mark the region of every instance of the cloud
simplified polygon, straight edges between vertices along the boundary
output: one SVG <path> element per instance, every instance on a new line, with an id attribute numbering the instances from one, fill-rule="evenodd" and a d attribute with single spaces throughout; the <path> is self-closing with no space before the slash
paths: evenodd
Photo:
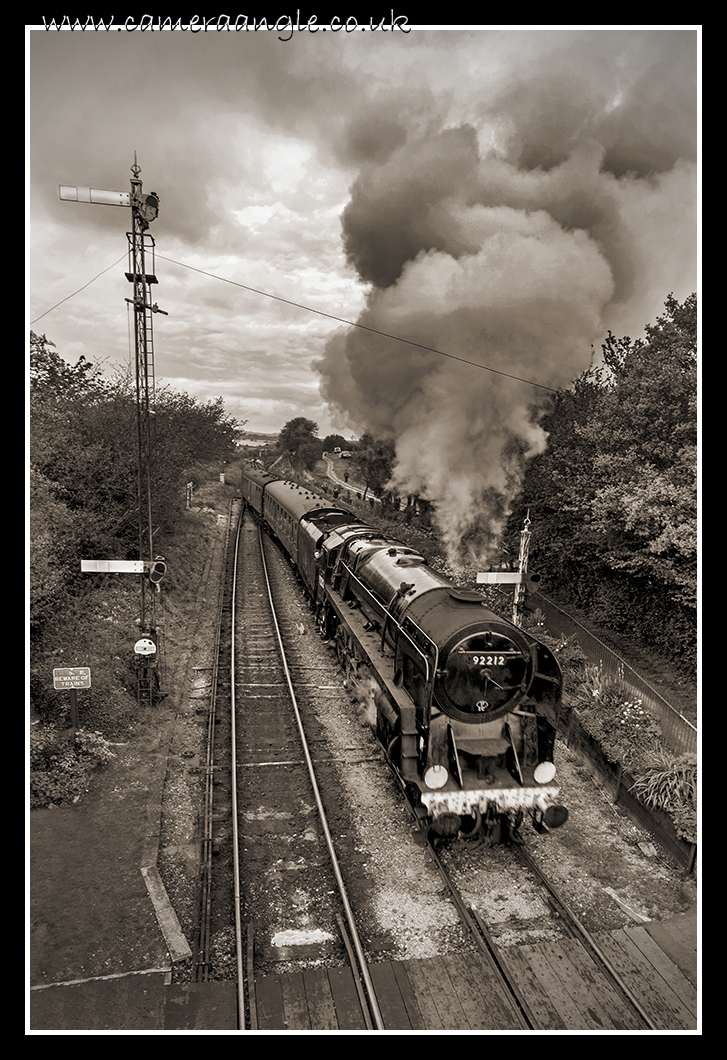
<path id="1" fill-rule="evenodd" d="M 482 365 L 481 370 L 357 330 L 333 336 L 318 364 L 323 396 L 354 425 L 363 424 L 396 440 L 397 464 L 391 485 L 432 500 L 453 559 L 467 540 L 482 562 L 493 549 L 524 459 L 542 450 L 547 440 L 538 425 L 543 392 L 490 369 L 555 388 L 566 386 L 590 364 L 592 344 L 604 338 L 607 329 L 638 318 L 640 328 L 652 319 L 671 290 L 693 282 L 695 267 L 696 50 L 694 34 L 547 35 L 542 52 L 499 74 L 499 82 L 469 106 L 470 121 L 445 124 L 438 106 L 423 118 L 421 97 L 411 121 L 397 113 L 406 138 L 390 136 L 386 151 L 362 161 L 341 221 L 347 258 L 372 289 L 358 323 Z"/>
<path id="2" fill-rule="evenodd" d="M 696 34 L 678 32 L 545 31 L 296 34 L 286 43 L 271 34 L 30 34 L 31 319 L 110 264 L 124 249 L 123 211 L 58 202 L 58 183 L 124 190 L 136 150 L 146 190 L 159 191 L 162 209 L 153 230 L 161 255 L 339 317 L 361 322 L 548 385 L 563 386 L 588 363 L 591 343 L 624 324 L 632 334 L 659 311 L 668 292 L 689 293 L 694 278 Z M 190 378 L 192 394 L 223 393 L 233 415 L 269 417 L 260 428 L 273 431 L 298 414 L 317 421 L 323 432 L 368 426 L 397 439 L 400 485 L 427 489 L 452 527 L 464 527 L 470 500 L 512 481 L 514 449 L 530 452 L 544 441 L 536 424 L 539 392 L 481 370 L 368 335 L 158 259 L 159 304 L 170 316 L 155 320 L 155 357 L 160 378 Z M 41 323 L 64 356 L 127 360 L 124 263 Z M 438 435 L 445 439 L 450 464 L 426 466 Z"/>

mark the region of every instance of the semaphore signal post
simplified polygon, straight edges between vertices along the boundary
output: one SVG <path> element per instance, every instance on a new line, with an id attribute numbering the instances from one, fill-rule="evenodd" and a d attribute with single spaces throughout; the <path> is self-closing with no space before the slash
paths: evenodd
<path id="1" fill-rule="evenodd" d="M 126 300 L 134 309 L 137 442 L 138 561 L 118 560 L 82 560 L 82 571 L 94 572 L 138 573 L 140 577 L 140 636 L 135 645 L 138 698 L 150 703 L 161 694 L 158 663 L 158 638 L 156 614 L 156 598 L 166 567 L 163 557 L 154 554 L 152 507 L 152 465 L 155 389 L 153 314 L 163 312 L 151 299 L 151 287 L 158 282 L 154 272 L 154 239 L 147 230 L 158 215 L 159 197 L 155 192 L 145 196 L 135 153 L 130 192 L 107 191 L 63 185 L 58 188 L 61 200 L 131 208 L 132 230 L 127 232 L 129 259 L 126 277 L 133 286 L 132 298 Z"/>
<path id="2" fill-rule="evenodd" d="M 505 571 L 481 572 L 476 575 L 477 584 L 509 584 L 514 586 L 514 590 L 512 610 L 512 623 L 521 627 L 527 593 L 527 589 L 536 590 L 541 577 L 536 574 L 528 574 L 529 549 L 531 533 L 530 528 L 531 522 L 528 511 L 520 537 L 520 543 L 518 565 L 518 571 Z"/>

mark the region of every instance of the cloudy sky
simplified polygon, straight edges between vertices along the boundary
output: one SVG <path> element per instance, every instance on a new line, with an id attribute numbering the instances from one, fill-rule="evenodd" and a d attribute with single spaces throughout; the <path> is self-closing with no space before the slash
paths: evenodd
<path id="1" fill-rule="evenodd" d="M 130 361 L 125 209 L 59 201 L 59 183 L 126 192 L 136 151 L 145 191 L 159 193 L 161 213 L 150 229 L 157 248 L 155 298 L 169 316 L 155 316 L 156 380 L 204 400 L 222 395 L 228 412 L 256 431 L 274 432 L 295 415 L 316 420 L 321 437 L 333 429 L 352 436 L 367 427 L 396 439 L 401 487 L 422 490 L 451 512 L 453 532 L 460 533 L 474 499 L 488 489 L 507 491 L 507 449 L 514 441 L 534 453 L 545 444 L 532 403 L 581 373 L 609 330 L 634 336 L 660 312 L 670 291 L 680 299 L 698 288 L 699 34 L 695 28 L 459 29 L 438 27 L 406 33 L 28 32 L 29 320 L 72 363 L 82 354 L 109 367 Z M 320 312 L 312 312 L 243 288 L 252 288 Z M 376 336 L 375 330 L 410 340 L 419 347 Z M 371 331 L 346 326 L 331 317 L 366 325 Z M 47 312 L 105 270 L 89 287 Z"/>

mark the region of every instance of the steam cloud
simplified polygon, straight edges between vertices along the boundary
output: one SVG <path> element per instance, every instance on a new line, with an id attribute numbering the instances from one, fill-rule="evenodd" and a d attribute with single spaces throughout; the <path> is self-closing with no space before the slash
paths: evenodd
<path id="1" fill-rule="evenodd" d="M 531 62 L 527 76 L 509 80 L 483 98 L 470 101 L 469 121 L 449 125 L 432 95 L 428 115 L 421 94 L 409 113 L 404 99 L 367 157 L 364 134 L 355 139 L 359 168 L 342 221 L 347 256 L 371 290 L 359 323 L 507 374 L 500 375 L 357 329 L 336 333 L 318 364 L 323 397 L 357 428 L 395 439 L 397 462 L 391 486 L 431 500 L 453 563 L 467 553 L 479 563 L 496 562 L 497 541 L 526 459 L 543 450 L 547 440 L 538 423 L 548 392 L 505 376 L 516 376 L 554 389 L 566 386 L 590 364 L 592 343 L 600 344 L 609 328 L 620 334 L 634 334 L 657 315 L 671 290 L 680 297 L 694 289 L 696 250 L 696 50 L 694 34 L 595 34 Z"/>

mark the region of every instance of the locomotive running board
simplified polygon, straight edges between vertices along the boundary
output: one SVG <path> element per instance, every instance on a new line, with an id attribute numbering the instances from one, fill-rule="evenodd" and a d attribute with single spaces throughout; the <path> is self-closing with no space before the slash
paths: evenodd
<path id="1" fill-rule="evenodd" d="M 394 672 L 393 665 L 380 651 L 380 635 L 375 631 L 367 631 L 361 613 L 340 603 L 329 594 L 328 599 L 341 624 L 350 628 L 356 640 L 364 661 L 370 666 L 374 676 L 385 694 L 395 704 L 399 714 L 401 729 L 401 773 L 404 780 L 418 781 L 418 758 L 415 707 L 409 696 L 394 683 Z"/>

